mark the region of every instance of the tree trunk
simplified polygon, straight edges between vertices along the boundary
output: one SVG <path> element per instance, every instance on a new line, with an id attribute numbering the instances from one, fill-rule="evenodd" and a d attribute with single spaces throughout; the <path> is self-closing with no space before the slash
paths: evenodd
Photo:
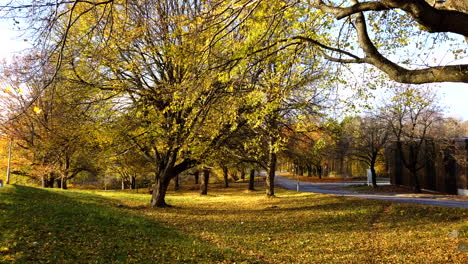
<path id="1" fill-rule="evenodd" d="M 62 187 L 62 183 L 61 178 L 57 179 L 56 180 L 56 185 L 58 189 L 61 189 Z"/>
<path id="2" fill-rule="evenodd" d="M 165 201 L 165 197 L 169 184 L 171 177 L 168 176 L 170 175 L 159 175 L 158 180 L 157 178 L 156 184 L 153 190 L 151 202 L 151 206 L 154 207 L 169 207 L 169 206 Z"/>
<path id="3" fill-rule="evenodd" d="M 411 170 L 412 184 L 412 188 L 413 192 L 417 193 L 421 193 L 421 189 L 419 181 L 416 170 L 412 171 Z"/>
<path id="4" fill-rule="evenodd" d="M 254 191 L 255 189 L 254 190 L 255 176 L 255 170 L 253 169 L 251 169 L 249 179 L 249 183 L 248 190 Z"/>
<path id="5" fill-rule="evenodd" d="M 370 167 L 371 173 L 372 187 L 375 188 L 377 187 L 376 176 L 377 178 L 375 168 L 376 158 L 374 158 L 371 160 Z"/>
<path id="6" fill-rule="evenodd" d="M 46 187 L 49 188 L 54 188 L 55 177 L 54 177 L 53 173 L 50 173 L 49 176 L 49 180 L 48 178 Z"/>
<path id="7" fill-rule="evenodd" d="M 322 179 L 322 166 L 321 165 L 317 165 L 317 172 L 319 179 Z"/>
<path id="8" fill-rule="evenodd" d="M 312 177 L 312 166 L 311 165 L 307 165 L 307 175 L 308 177 Z"/>
<path id="9" fill-rule="evenodd" d="M 123 177 L 121 179 L 121 189 L 124 190 L 125 190 L 125 181 Z"/>
<path id="10" fill-rule="evenodd" d="M 208 190 L 208 186 L 210 171 L 209 169 L 204 169 L 200 187 L 200 194 L 203 195 L 207 195 Z"/>
<path id="11" fill-rule="evenodd" d="M 42 185 L 41 183 L 42 187 L 42 188 L 46 188 L 47 187 L 46 176 L 44 175 L 42 175 L 41 180 Z"/>
<path id="12" fill-rule="evenodd" d="M 271 149 L 269 155 L 268 170 L 266 178 L 266 193 L 267 197 L 273 197 L 275 196 L 274 189 L 274 180 L 276 168 L 277 156 L 273 149 Z"/>
<path id="13" fill-rule="evenodd" d="M 411 176 L 411 185 L 413 192 L 417 193 L 421 193 L 421 188 L 419 182 L 419 178 L 418 180 L 416 165 L 417 167 L 417 153 L 414 146 L 412 145 L 410 145 L 409 152 L 409 162 L 410 168 L 409 168 Z"/>
<path id="14" fill-rule="evenodd" d="M 178 191 L 180 188 L 179 175 L 178 175 L 174 177 L 174 191 Z"/>
<path id="15" fill-rule="evenodd" d="M 197 169 L 194 173 L 194 176 L 195 184 L 199 184 L 199 172 Z"/>
<path id="16" fill-rule="evenodd" d="M 130 176 L 130 189 L 135 190 L 136 188 L 136 177 L 134 176 Z"/>
<path id="17" fill-rule="evenodd" d="M 67 177 L 62 177 L 61 182 L 61 188 L 64 190 L 68 189 L 67 184 Z"/>
<path id="18" fill-rule="evenodd" d="M 224 187 L 227 188 L 229 187 L 228 176 L 228 168 L 225 166 L 223 166 L 223 173 L 224 183 Z"/>

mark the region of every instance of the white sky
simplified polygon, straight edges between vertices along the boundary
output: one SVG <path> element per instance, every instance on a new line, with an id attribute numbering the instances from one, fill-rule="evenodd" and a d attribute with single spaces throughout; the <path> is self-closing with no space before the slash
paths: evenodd
<path id="1" fill-rule="evenodd" d="M 447 116 L 450 116 L 465 120 L 468 120 L 468 83 L 442 83 L 440 84 L 434 84 L 439 87 L 436 88 L 441 98 L 441 105 L 445 108 Z M 5 58 L 8 61 L 12 56 L 21 54 L 21 51 L 29 46 L 29 42 L 25 41 L 21 39 L 18 32 L 12 30 L 12 25 L 8 23 L 4 20 L 0 20 L 0 59 L 2 62 Z M 0 83 L 0 89 L 5 88 L 6 84 Z M 468 62 L 468 58 L 465 58 L 464 62 Z"/>

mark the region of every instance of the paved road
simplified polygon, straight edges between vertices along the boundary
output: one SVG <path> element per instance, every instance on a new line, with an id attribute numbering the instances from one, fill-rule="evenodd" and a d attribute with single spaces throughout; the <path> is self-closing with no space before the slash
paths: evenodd
<path id="1" fill-rule="evenodd" d="M 303 192 L 309 192 L 347 196 L 370 199 L 385 200 L 397 202 L 411 203 L 427 205 L 441 206 L 465 208 L 468 208 L 468 201 L 463 201 L 444 198 L 444 196 L 437 195 L 424 197 L 408 197 L 408 194 L 370 194 L 339 188 L 348 185 L 358 184 L 366 182 L 355 182 L 333 183 L 321 183 L 299 182 L 299 190 Z M 275 175 L 275 184 L 283 188 L 291 190 L 297 190 L 297 182 L 281 176 Z"/>

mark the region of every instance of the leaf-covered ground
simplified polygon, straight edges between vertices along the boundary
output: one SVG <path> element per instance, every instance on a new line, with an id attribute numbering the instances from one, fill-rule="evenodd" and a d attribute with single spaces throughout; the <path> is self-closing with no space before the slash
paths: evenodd
<path id="1" fill-rule="evenodd" d="M 115 201 L 102 195 L 84 192 L 66 191 L 17 186 L 8 186 L 0 189 L 0 263 L 172 263 L 243 262 L 252 262 L 254 258 L 237 253 L 232 250 L 220 248 L 195 236 L 185 233 L 171 226 L 162 224 L 153 218 L 140 213 L 122 209 L 116 205 Z"/>
<path id="2" fill-rule="evenodd" d="M 236 188 L 210 190 L 210 195 L 201 198 L 195 191 L 170 192 L 167 201 L 176 207 L 156 210 L 147 207 L 149 195 L 123 192 L 42 190 L 38 188 L 9 186 L 0 190 L 0 227 L 2 231 L 0 241 L 0 262 L 16 261 L 20 262 L 85 263 L 220 263 L 412 263 L 468 263 L 468 211 L 463 209 L 423 206 L 353 198 L 279 190 L 278 198 L 266 199 L 263 191 L 249 192 Z"/>

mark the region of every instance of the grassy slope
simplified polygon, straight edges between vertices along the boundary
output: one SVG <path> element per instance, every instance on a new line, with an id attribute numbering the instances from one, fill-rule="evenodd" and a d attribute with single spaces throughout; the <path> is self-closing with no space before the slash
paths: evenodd
<path id="1" fill-rule="evenodd" d="M 113 192 L 79 192 L 37 189 L 25 187 L 9 187 L 0 190 L 0 229 L 10 226 L 0 239 L 0 247 L 4 245 L 9 249 L 0 254 L 0 260 L 12 256 L 24 261 L 45 254 L 39 260 L 49 259 L 53 262 L 92 262 L 103 263 L 118 262 L 159 263 L 182 262 L 217 263 L 223 260 L 227 262 L 306 263 L 467 263 L 468 253 L 461 250 L 467 242 L 468 210 L 393 203 L 388 202 L 314 194 L 307 194 L 280 190 L 276 199 L 266 199 L 261 191 L 247 193 L 235 188 L 212 190 L 208 197 L 201 197 L 195 192 L 170 193 L 167 201 L 177 208 L 153 210 L 146 207 L 149 199 L 148 195 Z M 457 238 L 447 236 L 454 230 L 461 230 Z M 115 206 L 119 203 L 125 204 L 121 209 Z M 28 205 L 34 200 L 34 206 Z M 33 241 L 39 242 L 35 247 Z"/>
<path id="2" fill-rule="evenodd" d="M 146 216 L 116 207 L 116 202 L 102 196 L 83 192 L 79 192 L 55 190 L 45 190 L 36 188 L 17 186 L 8 186 L 0 189 L 0 263 L 18 262 L 23 263 L 148 263 L 168 263 L 177 262 L 190 263 L 217 262 L 225 260 L 229 262 L 247 260 L 251 258 L 240 255 L 230 250 L 221 249 L 211 244 L 162 224 Z"/>

